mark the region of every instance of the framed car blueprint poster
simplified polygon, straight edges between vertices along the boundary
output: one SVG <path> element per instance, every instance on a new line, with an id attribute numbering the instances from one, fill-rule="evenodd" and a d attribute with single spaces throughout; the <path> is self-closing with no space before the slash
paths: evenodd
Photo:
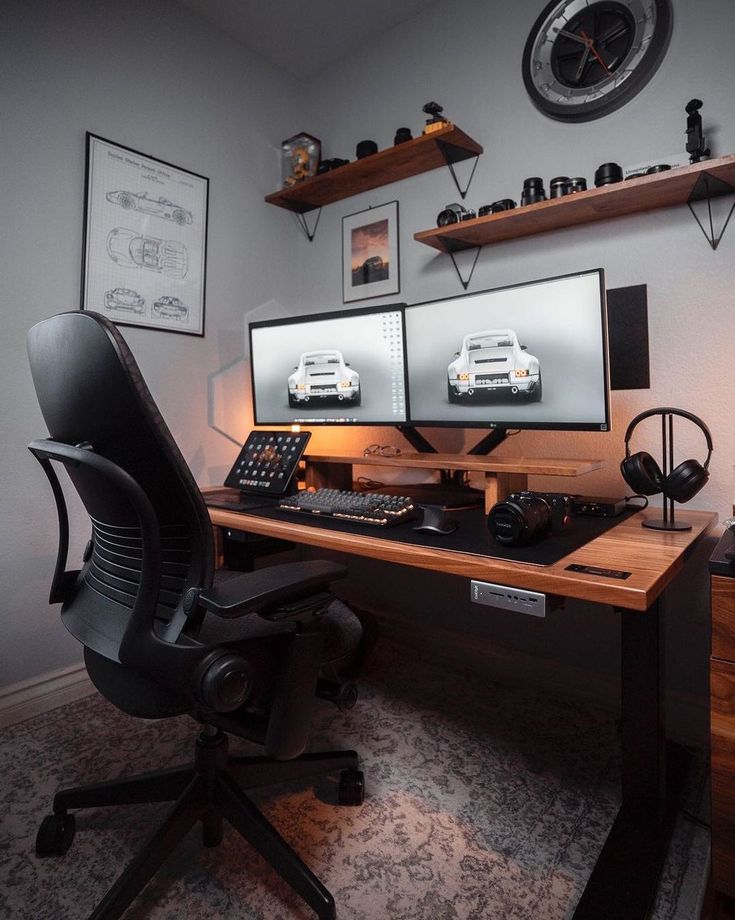
<path id="1" fill-rule="evenodd" d="M 86 178 L 81 309 L 97 311 L 118 324 L 141 326 L 202 336 L 204 331 L 206 254 L 208 201 L 208 179 L 196 174 L 87 133 Z"/>
<path id="2" fill-rule="evenodd" d="M 399 293 L 398 202 L 393 201 L 343 218 L 343 302 L 349 302 Z"/>

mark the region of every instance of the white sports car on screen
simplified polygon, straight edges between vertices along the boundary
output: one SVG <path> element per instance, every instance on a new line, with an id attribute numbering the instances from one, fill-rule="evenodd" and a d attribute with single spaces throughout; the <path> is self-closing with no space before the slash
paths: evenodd
<path id="1" fill-rule="evenodd" d="M 456 353 L 448 368 L 448 398 L 450 403 L 457 403 L 480 395 L 499 394 L 525 397 L 528 401 L 540 401 L 542 397 L 542 385 L 540 368 L 538 359 L 526 351 L 526 346 L 520 345 L 515 332 L 509 329 L 497 329 L 468 334 L 464 337 L 461 351 Z"/>
<path id="2" fill-rule="evenodd" d="M 361 395 L 359 374 L 350 368 L 339 351 L 328 349 L 303 353 L 294 371 L 288 378 L 288 401 L 291 408 L 308 403 L 328 400 L 346 402 L 353 406 L 360 406 Z"/>

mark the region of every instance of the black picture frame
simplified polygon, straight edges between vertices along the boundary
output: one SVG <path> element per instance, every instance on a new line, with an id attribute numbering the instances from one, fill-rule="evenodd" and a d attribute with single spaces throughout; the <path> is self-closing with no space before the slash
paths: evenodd
<path id="1" fill-rule="evenodd" d="M 399 208 L 397 199 L 371 208 L 342 217 L 342 262 L 343 302 L 348 303 L 394 295 L 400 292 Z"/>
<path id="2" fill-rule="evenodd" d="M 80 310 L 96 310 L 120 326 L 135 326 L 203 337 L 205 333 L 206 277 L 209 183 L 207 177 L 91 133 L 86 132 L 85 190 Z"/>

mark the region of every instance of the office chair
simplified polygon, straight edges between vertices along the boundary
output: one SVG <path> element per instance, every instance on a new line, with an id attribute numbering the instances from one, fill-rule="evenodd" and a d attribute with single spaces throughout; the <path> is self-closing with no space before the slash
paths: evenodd
<path id="1" fill-rule="evenodd" d="M 324 560 L 276 565 L 250 573 L 215 573 L 213 532 L 204 502 L 121 334 L 106 318 L 91 312 L 69 312 L 49 318 L 30 329 L 28 347 L 33 380 L 50 437 L 28 445 L 49 479 L 59 518 L 59 549 L 49 603 L 60 603 L 63 624 L 84 647 L 85 665 L 96 688 L 123 712 L 149 719 L 187 714 L 201 724 L 193 765 L 58 792 L 36 838 L 38 855 L 63 855 L 71 845 L 76 824 L 68 809 L 151 802 L 175 802 L 169 814 L 92 913 L 90 920 L 118 919 L 191 827 L 201 821 L 204 846 L 212 847 L 222 841 L 224 817 L 322 918 L 335 918 L 334 899 L 244 793 L 243 789 L 340 771 L 339 803 L 361 804 L 364 782 L 355 751 L 305 753 L 310 713 L 317 693 L 347 708 L 356 698 L 352 678 L 360 656 L 362 631 L 358 618 L 330 594 L 329 583 L 346 573 L 342 566 Z M 89 516 L 92 532 L 80 570 L 66 571 L 69 526 L 64 494 L 52 462 L 63 465 Z M 228 733 L 260 743 L 264 756 L 228 757 Z"/>

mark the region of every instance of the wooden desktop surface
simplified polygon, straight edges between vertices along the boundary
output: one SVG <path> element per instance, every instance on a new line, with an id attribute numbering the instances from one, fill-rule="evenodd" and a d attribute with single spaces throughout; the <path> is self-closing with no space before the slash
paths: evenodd
<path id="1" fill-rule="evenodd" d="M 652 509 L 633 515 L 552 565 L 543 567 L 480 555 L 383 539 L 380 533 L 365 535 L 311 526 L 289 519 L 278 520 L 263 518 L 253 514 L 208 508 L 213 525 L 282 539 L 317 547 L 482 580 L 641 611 L 647 609 L 682 568 L 689 552 L 700 538 L 712 528 L 718 517 L 714 513 L 681 510 L 677 508 L 677 519 L 693 525 L 691 531 L 665 532 L 642 528 L 641 521 L 660 513 L 658 509 Z M 570 563 L 632 572 L 626 580 L 566 571 Z"/>

